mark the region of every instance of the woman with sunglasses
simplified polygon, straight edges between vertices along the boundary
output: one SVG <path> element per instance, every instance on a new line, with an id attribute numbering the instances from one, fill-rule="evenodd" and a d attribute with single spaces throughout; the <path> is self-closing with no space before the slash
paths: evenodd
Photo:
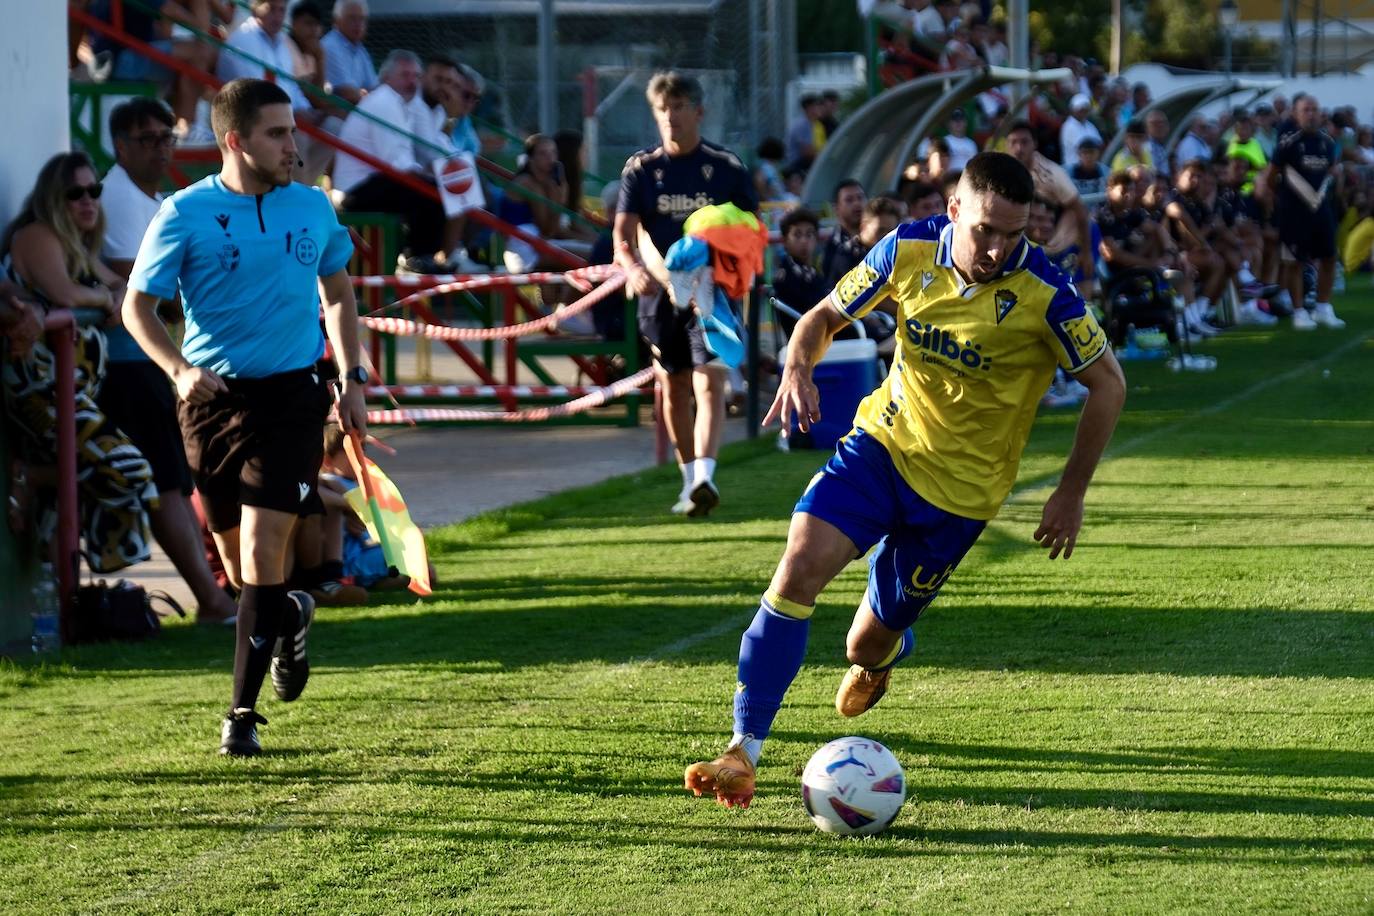
<path id="1" fill-rule="evenodd" d="M 99 199 L 102 188 L 89 157 L 81 151 L 56 155 L 41 168 L 35 187 L 0 242 L 0 262 L 43 308 L 95 308 L 106 312 L 108 324 L 117 324 L 125 282 L 99 260 L 105 226 Z M 112 572 L 149 558 L 147 506 L 157 501 L 149 463 L 121 431 L 103 415 L 95 401 L 104 379 L 107 343 L 99 328 L 81 327 L 77 336 L 75 365 L 78 475 L 87 564 L 93 572 Z M 10 418 L 23 430 L 34 460 L 56 462 L 56 359 L 41 340 L 23 354 L 11 356 L 3 363 L 4 394 Z"/>

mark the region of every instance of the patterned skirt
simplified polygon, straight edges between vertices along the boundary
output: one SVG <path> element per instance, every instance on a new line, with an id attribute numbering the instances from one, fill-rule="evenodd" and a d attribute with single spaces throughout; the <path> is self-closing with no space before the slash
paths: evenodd
<path id="1" fill-rule="evenodd" d="M 111 573 L 150 558 L 148 506 L 156 507 L 157 494 L 150 465 L 128 438 L 105 417 L 94 401 L 105 376 L 106 340 L 98 327 L 79 328 L 75 346 L 75 405 L 78 484 L 84 558 L 93 573 Z M 29 457 L 36 462 L 57 464 L 56 358 L 45 342 L 39 340 L 22 359 L 7 359 L 3 365 L 3 390 L 9 418 L 24 436 Z M 50 508 L 41 529 L 50 535 L 55 526 L 55 510 Z"/>

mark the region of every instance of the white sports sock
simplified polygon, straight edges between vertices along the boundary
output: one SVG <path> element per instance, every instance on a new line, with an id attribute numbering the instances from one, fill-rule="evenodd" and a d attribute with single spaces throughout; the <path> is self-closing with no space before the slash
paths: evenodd
<path id="1" fill-rule="evenodd" d="M 756 766 L 760 757 L 764 739 L 759 739 L 751 735 L 734 734 L 728 747 L 742 746 L 752 763 Z"/>
<path id="2" fill-rule="evenodd" d="M 1254 283 L 1256 279 L 1251 270 L 1250 263 L 1244 260 L 1237 274 L 1237 279 L 1243 284 L 1250 284 Z"/>
<path id="3" fill-rule="evenodd" d="M 693 480 L 693 484 L 698 484 L 704 481 L 712 481 L 717 459 L 709 458 L 699 458 L 694 462 L 696 468 Z"/>

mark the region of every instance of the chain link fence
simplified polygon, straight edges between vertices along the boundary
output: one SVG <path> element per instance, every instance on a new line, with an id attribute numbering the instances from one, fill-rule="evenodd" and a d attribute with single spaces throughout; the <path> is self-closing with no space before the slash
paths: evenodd
<path id="1" fill-rule="evenodd" d="M 589 176 L 616 177 L 630 152 L 656 142 L 657 135 L 643 90 L 654 70 L 673 68 L 698 76 L 706 91 L 705 136 L 751 160 L 754 148 L 763 137 L 784 135 L 786 84 L 796 76 L 796 10 L 791 0 L 704 0 L 656 3 L 616 1 L 556 3 L 556 127 L 584 131 L 588 149 L 589 193 L 595 193 L 600 184 Z M 539 122 L 537 5 L 508 3 L 452 4 L 448 10 L 414 15 L 390 15 L 375 3 L 367 43 L 379 60 L 390 48 L 407 48 L 421 55 L 447 54 L 480 71 L 487 87 L 477 116 L 515 139 L 534 132 Z M 518 152 L 518 143 L 511 142 L 509 153 Z"/>

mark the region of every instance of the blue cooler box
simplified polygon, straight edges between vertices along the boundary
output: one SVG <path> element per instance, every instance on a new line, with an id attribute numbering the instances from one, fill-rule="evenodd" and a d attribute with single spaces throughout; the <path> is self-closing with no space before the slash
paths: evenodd
<path id="1" fill-rule="evenodd" d="M 814 367 L 813 380 L 818 389 L 822 419 L 811 427 L 809 434 L 811 448 L 832 450 L 838 441 L 852 429 L 854 415 L 860 402 L 875 389 L 878 383 L 876 342 L 870 339 L 835 340 L 821 361 Z M 809 435 L 801 433 L 795 423 L 788 434 L 793 447 L 802 447 Z M 779 361 L 785 363 L 786 351 L 784 347 L 779 356 Z"/>

